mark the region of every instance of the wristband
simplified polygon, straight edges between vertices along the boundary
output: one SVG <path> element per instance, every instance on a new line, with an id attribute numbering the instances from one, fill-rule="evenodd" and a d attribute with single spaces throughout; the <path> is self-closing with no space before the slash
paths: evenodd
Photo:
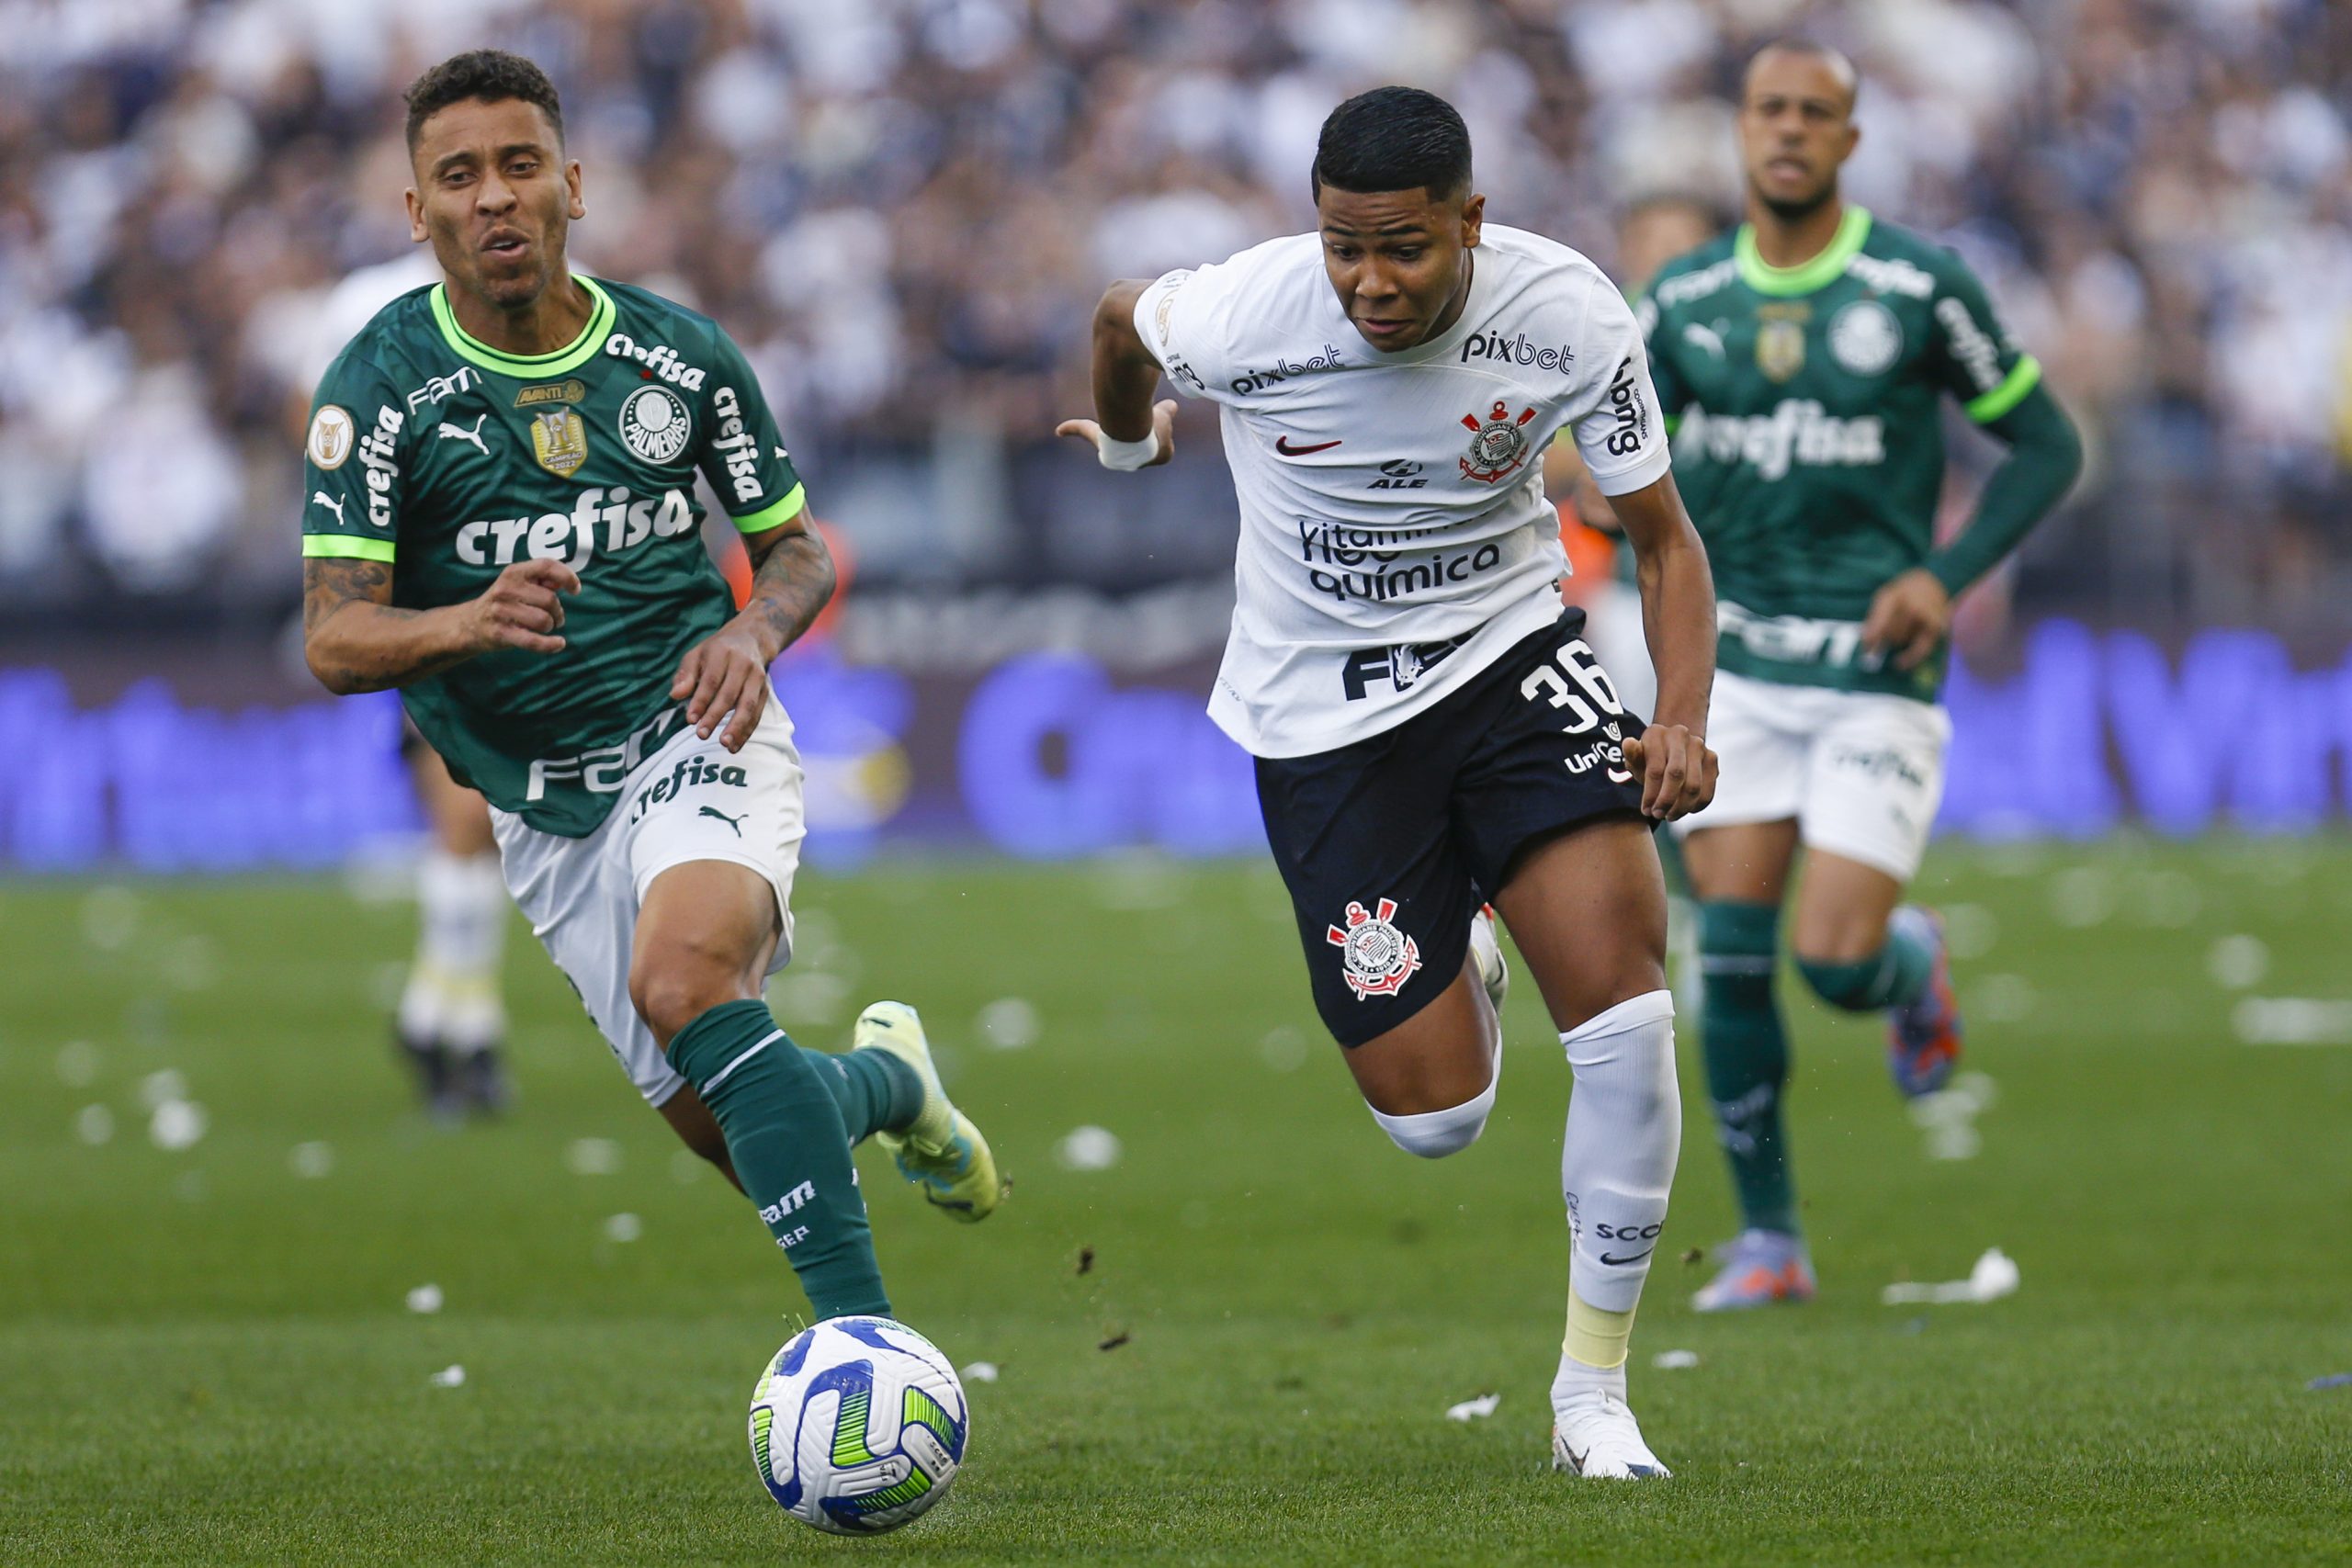
<path id="1" fill-rule="evenodd" d="M 1117 471 L 1135 471 L 1148 465 L 1159 455 L 1159 440 L 1156 429 L 1152 434 L 1136 441 L 1119 440 L 1102 433 L 1098 439 L 1098 457 L 1104 468 Z"/>

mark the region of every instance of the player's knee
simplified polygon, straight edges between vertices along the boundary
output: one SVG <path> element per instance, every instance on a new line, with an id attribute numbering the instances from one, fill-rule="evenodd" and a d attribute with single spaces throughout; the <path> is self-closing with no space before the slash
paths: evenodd
<path id="1" fill-rule="evenodd" d="M 728 966 L 696 962 L 689 955 L 649 956 L 633 966 L 628 987 L 633 1007 L 663 1046 L 704 1011 L 744 998 L 741 979 Z"/>
<path id="2" fill-rule="evenodd" d="M 1497 1097 L 1497 1083 L 1491 1080 L 1480 1094 L 1460 1105 L 1420 1113 L 1396 1114 L 1371 1109 L 1375 1121 L 1400 1149 L 1420 1157 L 1433 1159 L 1457 1153 L 1474 1144 L 1483 1132 Z"/>

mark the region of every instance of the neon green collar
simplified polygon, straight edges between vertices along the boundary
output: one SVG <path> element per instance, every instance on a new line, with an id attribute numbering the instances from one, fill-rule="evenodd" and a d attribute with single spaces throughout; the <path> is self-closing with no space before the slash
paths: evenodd
<path id="1" fill-rule="evenodd" d="M 1781 298 L 1814 293 L 1842 276 L 1862 247 L 1872 227 L 1872 217 L 1865 208 L 1849 204 L 1835 236 L 1824 249 L 1806 262 L 1784 268 L 1766 263 L 1758 250 L 1752 225 L 1742 223 L 1735 239 L 1735 258 L 1740 280 L 1758 293 Z"/>
<path id="2" fill-rule="evenodd" d="M 612 299 L 588 276 L 571 274 L 595 303 L 587 324 L 569 345 L 548 354 L 531 356 L 511 355 L 480 342 L 458 324 L 447 296 L 446 282 L 434 285 L 430 297 L 432 310 L 444 339 L 455 353 L 481 368 L 509 377 L 526 379 L 560 376 L 571 371 L 597 353 L 617 313 Z"/>

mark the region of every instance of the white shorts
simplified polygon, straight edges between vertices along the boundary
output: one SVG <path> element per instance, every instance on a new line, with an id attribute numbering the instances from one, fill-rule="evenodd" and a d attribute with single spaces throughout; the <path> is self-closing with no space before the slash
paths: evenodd
<path id="1" fill-rule="evenodd" d="M 761 718 L 741 753 L 728 754 L 716 737 L 703 740 L 687 726 L 628 775 L 611 814 L 590 837 L 572 839 L 531 829 L 518 817 L 492 808 L 492 822 L 508 888 L 646 1101 L 660 1107 L 683 1086 L 635 1008 L 628 991 L 637 913 L 649 886 L 662 871 L 689 861 L 716 860 L 741 863 L 763 874 L 775 891 L 783 932 L 768 972 L 788 964 L 792 944 L 791 891 L 804 833 L 803 775 L 789 719 L 772 692 Z"/>
<path id="2" fill-rule="evenodd" d="M 1587 605 L 1588 620 L 1585 636 L 1602 667 L 1608 671 L 1625 706 L 1646 720 L 1656 714 L 1657 682 L 1647 644 L 1640 590 L 1631 582 L 1613 579 L 1595 592 Z"/>
<path id="3" fill-rule="evenodd" d="M 1899 696 L 1766 682 L 1719 671 L 1713 690 L 1708 740 L 1721 762 L 1717 794 L 1707 810 L 1676 823 L 1677 831 L 1796 819 L 1804 845 L 1864 863 L 1907 884 L 1918 868 L 1942 794 L 1951 718 L 1941 706 Z"/>

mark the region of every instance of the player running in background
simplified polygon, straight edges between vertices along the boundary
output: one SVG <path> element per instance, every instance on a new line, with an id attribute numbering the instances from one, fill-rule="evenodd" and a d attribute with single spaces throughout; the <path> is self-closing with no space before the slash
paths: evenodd
<path id="1" fill-rule="evenodd" d="M 1822 999 L 1845 1010 L 1886 1012 L 1895 1086 L 1907 1096 L 1938 1089 L 1951 1075 L 1962 1032 L 1939 920 L 1901 899 L 1918 866 L 1940 796 L 1950 718 L 1939 705 L 1953 598 L 1996 566 L 2067 491 L 2082 462 L 2074 428 L 1998 321 L 1981 285 L 1954 254 L 1841 199 L 1838 172 L 1856 145 L 1854 68 L 1841 54 L 1807 42 L 1777 42 L 1748 65 L 1738 119 L 1747 223 L 1667 265 L 1639 306 L 1659 397 L 1675 427 L 1675 469 L 1704 538 L 1722 599 L 1713 741 L 1723 758 L 1723 787 L 1707 811 L 1684 823 L 1686 863 L 1701 909 L 1707 1079 L 1744 1221 L 1721 1273 L 1695 1297 L 1702 1311 L 1747 1307 L 1814 1294 L 1781 1113 L 1789 1050 L 1774 992 L 1778 929 L 1797 846 L 1807 850 L 1790 938 L 1799 970 Z M 1958 536 L 1938 546 L 1933 528 L 1944 475 L 1942 406 L 1946 396 L 2010 447 Z"/>
<path id="2" fill-rule="evenodd" d="M 1680 1137 L 1669 996 L 1663 987 L 1664 895 L 1649 829 L 1709 799 L 1714 765 L 1703 741 L 1714 621 L 1705 558 L 1676 492 L 1632 310 L 1586 258 L 1538 235 L 1483 223 L 1464 122 L 1441 98 L 1388 86 L 1341 104 L 1322 126 L 1313 177 L 1320 230 L 1260 244 L 1221 264 L 1110 287 L 1093 321 L 1094 419 L 1062 423 L 1118 470 L 1169 461 L 1175 404 L 1152 402 L 1159 378 L 1216 402 L 1241 511 L 1237 612 L 1209 713 L 1254 756 L 1264 824 L 1294 903 L 1317 1003 L 1378 1124 L 1408 1153 L 1438 1158 L 1476 1141 L 1494 1103 L 1500 1064 L 1500 957 L 1479 904 L 1491 901 L 1527 957 L 1575 1072 L 1561 1174 L 1572 1240 L 1566 1337 L 1553 1390 L 1555 1464 L 1590 1477 L 1665 1476 L 1624 1400 L 1631 1321 L 1662 1229 Z M 1542 450 L 1563 429 L 1570 430 L 1637 550 L 1661 694 L 1650 724 L 1625 708 L 1558 595 L 1566 561 L 1539 473 Z"/>
<path id="3" fill-rule="evenodd" d="M 412 237 L 431 242 L 444 281 L 400 297 L 356 336 L 322 381 L 305 447 L 305 655 L 323 684 L 339 693 L 401 687 L 405 707 L 456 777 L 489 798 L 507 885 L 645 1099 L 752 1199 L 821 1317 L 888 1311 L 850 1148 L 877 1134 L 930 1201 L 966 1221 L 986 1216 L 1001 1191 L 989 1147 L 942 1092 L 915 1010 L 894 1001 L 866 1008 L 847 1055 L 817 1054 L 789 1041 L 761 1000 L 764 979 L 791 954 L 790 892 L 803 835 L 802 772 L 766 667 L 809 626 L 831 591 L 834 573 L 756 379 L 735 344 L 712 321 L 644 290 L 571 273 L 564 256 L 569 222 L 583 216 L 580 164 L 563 158 L 561 111 L 549 81 L 527 60 L 481 50 L 428 70 L 408 92 Z M 698 470 L 722 499 L 757 566 L 751 602 L 738 614 L 699 537 Z"/>
<path id="4" fill-rule="evenodd" d="M 486 803 L 479 793 L 457 783 L 412 722 L 402 718 L 401 748 L 429 834 L 417 871 L 418 942 L 394 1014 L 394 1036 L 429 1115 L 452 1123 L 471 1111 L 494 1113 L 506 1108 L 512 1094 L 500 1055 L 506 1025 L 501 972 L 509 907 Z M 354 335 L 384 307 L 401 295 L 438 280 L 440 275 L 429 254 L 413 252 L 397 260 L 357 269 L 334 285 L 310 321 L 307 385 L 314 386 Z M 307 422 L 307 405 L 296 413 Z"/>

